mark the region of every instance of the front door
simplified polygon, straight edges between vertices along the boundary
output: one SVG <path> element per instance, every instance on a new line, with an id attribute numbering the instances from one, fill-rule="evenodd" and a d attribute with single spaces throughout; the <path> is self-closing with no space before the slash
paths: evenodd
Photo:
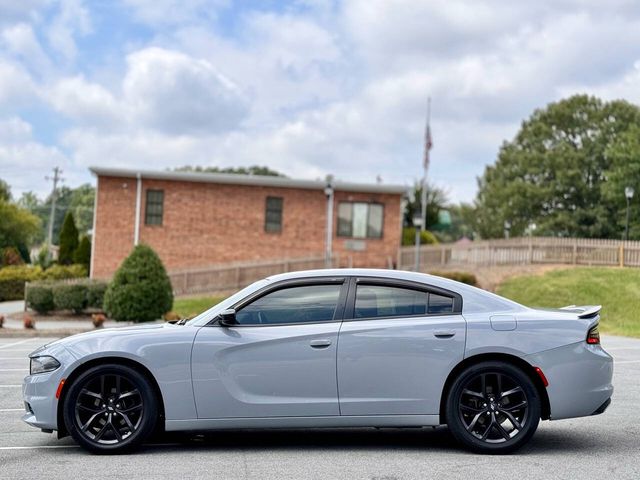
<path id="1" fill-rule="evenodd" d="M 351 289 L 344 320 L 339 335 L 338 360 L 338 380 L 341 415 L 402 415 L 417 414 L 438 415 L 441 395 L 447 375 L 453 367 L 463 359 L 466 333 L 465 321 L 461 314 L 461 299 L 457 294 L 423 286 L 363 278 L 355 281 L 355 292 Z"/>
<path id="2" fill-rule="evenodd" d="M 343 310 L 340 306 L 344 304 L 343 278 L 337 279 L 318 279 L 273 287 L 237 307 L 237 325 L 228 327 L 217 325 L 202 327 L 196 336 L 192 357 L 192 377 L 198 417 L 203 418 L 298 416 L 316 416 L 339 415 L 337 391 L 336 362 L 337 337 Z"/>

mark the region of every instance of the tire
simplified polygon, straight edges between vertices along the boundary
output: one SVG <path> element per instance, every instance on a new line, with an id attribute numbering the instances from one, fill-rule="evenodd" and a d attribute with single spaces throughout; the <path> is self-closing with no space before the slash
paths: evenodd
<path id="1" fill-rule="evenodd" d="M 128 366 L 109 364 L 90 368 L 73 381 L 65 398 L 63 408 L 64 420 L 67 430 L 79 445 L 91 452 L 102 454 L 116 454 L 131 451 L 142 444 L 154 430 L 158 417 L 158 405 L 152 385 L 146 377 Z"/>
<path id="2" fill-rule="evenodd" d="M 528 376 L 519 368 L 509 363 L 500 361 L 488 361 L 473 365 L 463 370 L 453 382 L 447 398 L 445 415 L 448 426 L 456 440 L 472 451 L 485 454 L 505 454 L 513 452 L 528 442 L 535 432 L 540 421 L 541 403 L 536 387 Z"/>

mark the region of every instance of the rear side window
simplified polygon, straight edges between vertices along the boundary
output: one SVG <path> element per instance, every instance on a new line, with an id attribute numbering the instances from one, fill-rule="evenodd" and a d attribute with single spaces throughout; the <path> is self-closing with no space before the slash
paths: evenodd
<path id="1" fill-rule="evenodd" d="M 453 298 L 446 296 L 422 291 L 399 287 L 372 285 L 358 285 L 356 291 L 354 318 L 399 317 L 432 314 L 445 314 L 453 312 Z"/>
<path id="2" fill-rule="evenodd" d="M 237 312 L 236 319 L 239 324 L 246 325 L 285 324 L 298 323 L 309 323 L 329 321 L 333 321 L 342 284 L 332 284 L 330 285 L 310 285 L 286 288 L 269 293 L 257 299 Z"/>

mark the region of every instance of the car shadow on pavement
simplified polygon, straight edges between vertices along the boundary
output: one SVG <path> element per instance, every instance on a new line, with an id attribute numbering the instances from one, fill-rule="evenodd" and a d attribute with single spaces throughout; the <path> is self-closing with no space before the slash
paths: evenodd
<path id="1" fill-rule="evenodd" d="M 141 449 L 146 453 L 151 453 L 178 449 L 183 451 L 198 450 L 234 451 L 281 450 L 317 449 L 326 450 L 377 450 L 400 449 L 408 451 L 430 451 L 460 453 L 465 451 L 454 439 L 446 427 L 426 428 L 416 428 L 394 429 L 389 428 L 319 429 L 271 430 L 232 430 L 202 433 L 165 433 L 158 435 Z M 517 453 L 527 455 L 542 455 L 600 451 L 607 446 L 605 440 L 591 435 L 587 432 L 539 430 L 529 443 Z"/>

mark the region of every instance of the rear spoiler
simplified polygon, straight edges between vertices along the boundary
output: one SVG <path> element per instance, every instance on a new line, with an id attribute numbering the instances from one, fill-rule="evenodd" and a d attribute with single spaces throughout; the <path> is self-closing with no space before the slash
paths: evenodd
<path id="1" fill-rule="evenodd" d="M 601 305 L 593 306 L 594 305 L 580 306 L 571 305 L 567 306 L 561 308 L 561 310 L 565 310 L 577 313 L 579 318 L 587 319 L 592 318 L 598 315 L 602 307 Z"/>

